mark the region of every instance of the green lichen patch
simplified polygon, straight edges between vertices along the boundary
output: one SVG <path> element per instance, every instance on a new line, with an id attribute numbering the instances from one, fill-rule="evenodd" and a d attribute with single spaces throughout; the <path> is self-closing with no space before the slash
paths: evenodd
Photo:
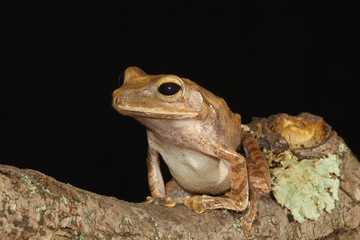
<path id="1" fill-rule="evenodd" d="M 36 190 L 38 185 L 39 185 L 38 183 L 34 183 L 27 177 L 29 176 L 23 175 L 22 176 L 20 179 L 21 182 L 25 183 L 27 188 L 28 188 L 29 192 L 29 197 L 30 197 L 34 194 Z"/>
<path id="2" fill-rule="evenodd" d="M 80 232 L 80 233 L 76 230 L 75 229 L 73 233 L 74 239 L 78 239 L 82 240 L 85 239 L 83 233 Z"/>
<path id="3" fill-rule="evenodd" d="M 45 204 L 41 206 L 40 206 L 35 209 L 35 212 L 45 211 L 47 208 L 46 209 L 46 204 Z"/>
<path id="4" fill-rule="evenodd" d="M 242 219 L 235 218 L 234 220 L 234 224 L 233 222 L 232 226 L 235 230 L 236 231 L 242 231 L 241 225 L 241 221 Z"/>
<path id="5" fill-rule="evenodd" d="M 335 207 L 334 202 L 338 199 L 339 180 L 336 176 L 340 176 L 340 171 L 339 166 L 341 162 L 338 155 L 330 154 L 327 157 L 319 159 L 304 159 L 300 161 L 288 150 L 277 156 L 276 162 L 279 162 L 281 167 L 271 169 L 272 179 L 272 191 L 277 201 L 283 206 L 287 207 L 298 222 L 303 222 L 306 218 L 316 220 L 320 216 L 324 209 L 329 213 Z"/>
<path id="6" fill-rule="evenodd" d="M 132 225 L 132 220 L 131 219 L 127 217 L 123 217 L 122 221 L 119 226 L 120 230 L 123 226 L 124 225 L 130 225 L 128 226 Z"/>
<path id="7" fill-rule="evenodd" d="M 60 199 L 66 206 L 68 203 L 68 199 L 62 195 L 61 195 Z"/>
<path id="8" fill-rule="evenodd" d="M 158 224 L 155 219 L 151 216 L 149 216 L 146 212 L 143 216 L 145 220 L 146 219 L 150 221 L 152 223 L 153 227 L 157 228 L 158 226 Z"/>
<path id="9" fill-rule="evenodd" d="M 339 141 L 339 152 L 340 156 L 342 156 L 347 152 L 349 151 L 348 146 L 347 148 L 346 144 L 341 141 Z"/>
<path id="10" fill-rule="evenodd" d="M 53 196 L 53 195 L 50 190 L 44 187 L 41 187 L 42 192 L 45 193 L 49 194 L 49 195 Z"/>

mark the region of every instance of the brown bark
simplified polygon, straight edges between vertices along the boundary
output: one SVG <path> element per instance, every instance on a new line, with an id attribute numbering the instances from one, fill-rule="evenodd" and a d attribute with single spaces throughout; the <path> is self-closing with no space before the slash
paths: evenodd
<path id="1" fill-rule="evenodd" d="M 221 210 L 208 211 L 199 215 L 187 209 L 182 205 L 170 208 L 160 206 L 126 202 L 112 197 L 103 196 L 83 190 L 58 181 L 37 171 L 26 169 L 20 169 L 10 166 L 0 165 L 0 239 L 321 239 L 360 239 L 360 164 L 351 152 L 347 151 L 342 156 L 339 197 L 341 201 L 336 201 L 336 208 L 330 213 L 324 212 L 317 221 L 307 220 L 301 224 L 293 220 L 289 210 L 279 205 L 271 194 L 261 198 L 258 207 L 258 214 L 251 230 L 247 233 L 241 229 L 239 224 L 242 214 Z M 276 149 L 280 152 L 290 147 L 282 137 L 271 130 L 272 116 L 267 119 L 255 119 L 249 125 L 264 147 Z M 308 149 L 291 149 L 294 153 L 306 158 L 315 154 L 325 154 L 338 146 L 339 141 L 343 141 L 336 133 L 328 129 L 332 133 L 325 136 L 321 143 Z M 301 118 L 308 119 L 315 116 L 304 114 Z M 315 121 L 323 121 L 320 117 Z M 330 127 L 324 124 L 325 129 Z"/>

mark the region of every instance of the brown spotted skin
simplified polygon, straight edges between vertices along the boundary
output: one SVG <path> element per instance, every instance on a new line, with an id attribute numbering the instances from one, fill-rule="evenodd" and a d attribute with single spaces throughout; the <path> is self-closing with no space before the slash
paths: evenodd
<path id="1" fill-rule="evenodd" d="M 247 170 L 249 175 L 250 199 L 250 205 L 246 214 L 243 221 L 241 222 L 243 229 L 248 230 L 251 228 L 252 223 L 256 216 L 257 208 L 257 204 L 261 196 L 262 196 L 270 192 L 271 186 L 271 178 L 268 164 L 264 155 L 259 147 L 258 143 L 253 137 L 248 137 L 243 140 L 243 147 L 246 154 L 247 164 Z"/>
<path id="2" fill-rule="evenodd" d="M 249 178 L 250 190 L 253 192 L 257 192 L 265 194 L 270 192 L 271 185 L 270 187 L 271 180 L 269 168 L 267 161 L 263 153 L 259 147 L 258 141 L 252 137 L 248 137 L 243 140 L 243 147 L 246 154 L 247 161 L 247 170 L 249 174 Z"/>
<path id="3" fill-rule="evenodd" d="M 183 202 L 189 208 L 200 214 L 207 209 L 225 209 L 239 211 L 248 210 L 242 223 L 242 227 L 246 230 L 250 229 L 256 214 L 256 208 L 259 198 L 270 191 L 270 177 L 267 163 L 255 139 L 248 137 L 243 140 L 243 146 L 247 158 L 235 151 L 241 145 L 241 115 L 232 112 L 222 98 L 218 97 L 190 80 L 173 75 L 148 75 L 138 67 L 129 67 L 124 73 L 124 84 L 113 92 L 113 107 L 120 113 L 134 118 L 146 127 L 149 148 L 147 157 L 148 179 L 151 196 L 147 198 L 146 203 L 159 203 L 165 206 L 172 207 L 177 202 Z M 171 181 L 165 185 L 160 169 L 160 155 L 167 165 L 173 177 Z M 228 198 L 217 196 L 228 193 Z"/>

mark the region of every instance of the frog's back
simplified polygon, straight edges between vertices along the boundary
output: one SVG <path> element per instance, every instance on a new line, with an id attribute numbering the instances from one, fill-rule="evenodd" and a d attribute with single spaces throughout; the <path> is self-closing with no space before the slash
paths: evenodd
<path id="1" fill-rule="evenodd" d="M 240 145 L 241 141 L 241 116 L 237 113 L 233 113 L 229 107 L 224 99 L 218 96 L 203 88 L 201 89 L 202 94 L 206 100 L 208 105 L 212 112 L 214 125 L 213 133 L 217 136 L 214 137 L 221 142 L 225 146 L 229 147 L 234 150 Z"/>

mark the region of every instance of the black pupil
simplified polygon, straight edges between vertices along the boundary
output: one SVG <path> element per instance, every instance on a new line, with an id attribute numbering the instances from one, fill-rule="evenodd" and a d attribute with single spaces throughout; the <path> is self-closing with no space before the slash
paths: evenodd
<path id="1" fill-rule="evenodd" d="M 178 84 L 171 82 L 166 82 L 168 83 L 164 83 L 159 86 L 158 90 L 161 94 L 166 95 L 173 95 L 177 93 L 181 88 Z"/>

